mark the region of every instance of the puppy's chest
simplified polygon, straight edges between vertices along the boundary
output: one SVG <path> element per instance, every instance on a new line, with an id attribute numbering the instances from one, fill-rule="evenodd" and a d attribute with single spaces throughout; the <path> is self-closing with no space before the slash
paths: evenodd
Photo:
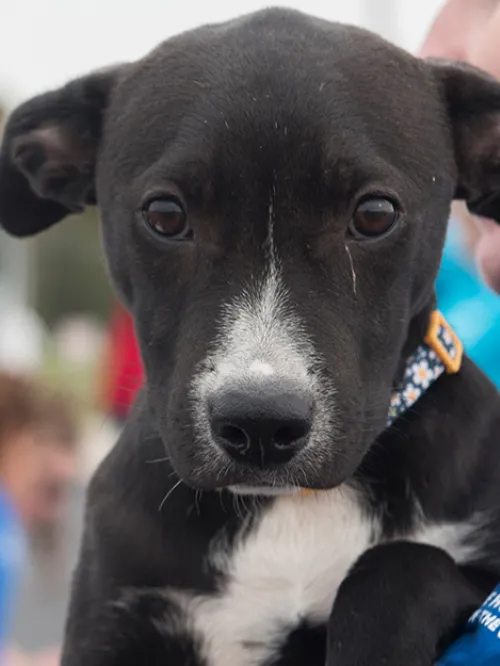
<path id="1" fill-rule="evenodd" d="M 373 542 L 378 531 L 376 525 L 366 516 L 352 491 L 343 489 L 299 497 L 282 497 L 267 511 L 244 537 L 233 546 L 230 552 L 215 548 L 212 557 L 221 574 L 221 584 L 217 596 L 177 597 L 186 615 L 186 619 L 199 639 L 208 666 L 255 666 L 270 662 L 278 654 L 292 631 L 302 625 L 316 626 L 324 624 L 328 618 L 338 587 L 353 563 Z"/>

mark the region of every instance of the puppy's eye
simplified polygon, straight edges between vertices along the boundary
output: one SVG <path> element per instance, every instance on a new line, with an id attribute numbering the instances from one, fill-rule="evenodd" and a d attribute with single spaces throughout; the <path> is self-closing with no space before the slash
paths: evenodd
<path id="1" fill-rule="evenodd" d="M 384 235 L 394 226 L 398 219 L 399 215 L 394 205 L 389 199 L 381 198 L 369 198 L 361 202 L 355 211 L 348 228 L 349 235 L 356 239 L 366 239 L 373 238 Z"/>
<path id="2" fill-rule="evenodd" d="M 175 198 L 165 198 L 153 200 L 149 202 L 143 211 L 143 216 L 146 223 L 151 230 L 158 235 L 173 240 L 180 240 L 187 239 L 192 237 L 192 233 L 188 223 L 186 214 L 180 203 Z"/>

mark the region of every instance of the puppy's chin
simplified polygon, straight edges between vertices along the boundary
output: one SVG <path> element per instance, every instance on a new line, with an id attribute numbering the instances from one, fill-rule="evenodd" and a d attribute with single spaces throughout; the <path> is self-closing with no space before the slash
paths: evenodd
<path id="1" fill-rule="evenodd" d="M 310 443 L 288 462 L 260 467 L 235 460 L 208 438 L 198 438 L 194 447 L 188 448 L 189 440 L 184 440 L 186 446 L 179 440 L 174 439 L 177 443 L 176 449 L 166 446 L 171 464 L 180 478 L 194 490 L 211 491 L 227 490 L 235 495 L 250 495 L 265 496 L 290 495 L 302 491 L 329 490 L 341 485 L 353 476 L 369 447 L 369 441 L 354 441 L 354 436 L 349 442 L 349 448 L 342 439 L 342 444 L 328 441 Z"/>

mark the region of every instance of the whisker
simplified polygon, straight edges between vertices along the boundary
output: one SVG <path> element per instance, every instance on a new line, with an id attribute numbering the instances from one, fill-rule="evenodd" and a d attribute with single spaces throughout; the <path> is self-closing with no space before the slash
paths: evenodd
<path id="1" fill-rule="evenodd" d="M 240 521 L 244 520 L 240 510 L 239 503 L 239 495 L 234 493 L 232 493 L 233 506 L 237 517 Z"/>
<path id="2" fill-rule="evenodd" d="M 176 489 L 182 484 L 182 479 L 179 479 L 179 480 L 167 493 L 160 504 L 158 511 L 161 512 L 161 511 L 164 506 L 166 502 L 175 490 Z"/>

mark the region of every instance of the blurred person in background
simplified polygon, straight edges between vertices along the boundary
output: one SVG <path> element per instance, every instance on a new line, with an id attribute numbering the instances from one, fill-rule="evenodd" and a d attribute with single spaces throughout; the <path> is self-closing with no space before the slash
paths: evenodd
<path id="1" fill-rule="evenodd" d="M 442 266 L 437 282 L 438 306 L 462 339 L 470 356 L 500 389 L 500 300 L 494 292 L 500 292 L 500 226 L 491 220 L 479 219 L 469 214 L 464 204 L 456 202 L 453 207 L 447 242 L 445 247 Z M 434 22 L 420 51 L 421 56 L 460 60 L 481 68 L 500 79 L 500 0 L 448 0 L 443 5 Z"/>
<path id="2" fill-rule="evenodd" d="M 26 423 L 32 421 L 32 413 L 18 408 L 16 392 L 18 385 L 12 386 L 9 378 L 0 376 L 0 664 L 4 665 L 4 654 L 17 584 L 19 580 L 24 560 L 25 545 L 18 504 L 18 500 L 22 507 L 25 503 L 22 496 L 28 492 L 20 489 L 15 468 L 21 463 L 16 462 L 16 457 L 21 460 L 26 444 L 23 440 L 22 434 Z"/>
<path id="3" fill-rule="evenodd" d="M 500 0 L 446 0 L 431 27 L 420 51 L 421 56 L 460 60 L 482 69 L 500 80 Z M 479 232 L 474 247 L 474 253 L 480 274 L 493 290 L 500 293 L 500 226 L 491 220 L 472 218 L 462 204 L 455 208 L 456 217 L 468 226 L 474 222 Z"/>
<path id="4" fill-rule="evenodd" d="M 60 396 L 46 392 L 40 386 L 26 378 L 0 372 L 0 657 L 2 666 L 12 666 L 26 661 L 20 652 L 12 649 L 8 651 L 18 589 L 27 563 L 29 550 L 39 554 L 45 563 L 56 563 L 58 529 L 66 506 L 68 489 L 75 476 L 77 431 L 76 420 L 67 401 Z"/>

